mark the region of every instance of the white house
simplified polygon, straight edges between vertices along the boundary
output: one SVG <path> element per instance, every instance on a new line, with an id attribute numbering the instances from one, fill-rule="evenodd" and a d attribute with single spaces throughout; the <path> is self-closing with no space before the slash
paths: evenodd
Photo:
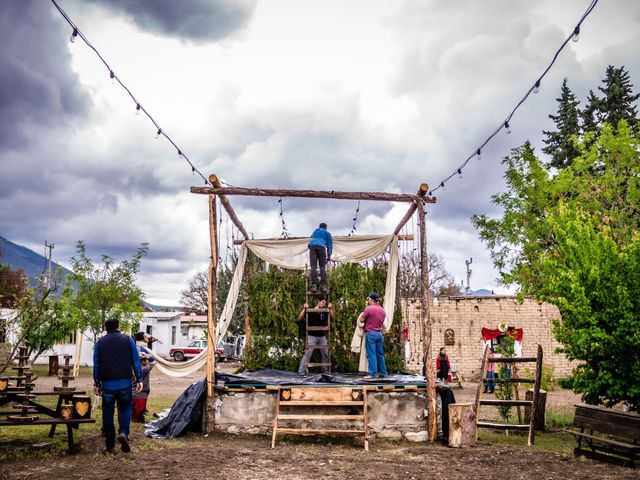
<path id="1" fill-rule="evenodd" d="M 188 342 L 192 340 L 198 340 L 207 338 L 208 319 L 206 315 L 201 315 L 191 314 L 189 315 L 183 315 L 180 320 L 181 322 L 181 337 L 184 342 Z"/>
<path id="2" fill-rule="evenodd" d="M 169 359 L 169 352 L 172 347 L 181 343 L 181 318 L 184 312 L 176 311 L 171 312 L 144 312 L 139 327 L 139 331 L 144 331 L 158 340 L 152 344 L 152 350 L 160 355 Z"/>

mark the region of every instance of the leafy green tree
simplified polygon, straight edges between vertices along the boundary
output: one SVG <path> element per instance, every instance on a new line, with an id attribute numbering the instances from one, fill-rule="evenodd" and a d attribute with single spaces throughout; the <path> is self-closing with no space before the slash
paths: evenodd
<path id="1" fill-rule="evenodd" d="M 577 145 L 580 154 L 571 165 L 552 177 L 528 144 L 513 150 L 511 156 L 505 158 L 507 191 L 492 197 L 494 203 L 503 208 L 502 218 L 489 218 L 484 215 L 476 215 L 471 219 L 488 246 L 503 283 L 519 285 L 521 293 L 554 303 L 559 307 L 564 322 L 555 330 L 569 358 L 580 362 L 569 382 L 588 402 L 612 404 L 623 400 L 628 402 L 636 409 L 640 408 L 637 393 L 627 382 L 628 374 L 636 382 L 640 380 L 637 349 L 634 343 L 624 340 L 624 335 L 637 336 L 640 331 L 640 313 L 637 288 L 630 277 L 637 274 L 640 195 L 640 145 L 637 132 L 622 120 L 615 130 L 605 122 L 598 133 L 586 135 Z M 608 348 L 614 344 L 618 345 L 617 362 L 605 362 L 592 353 L 604 345 Z M 628 273 L 618 258 L 625 258 L 632 273 Z M 623 323 L 620 333 L 609 324 Z M 620 298 L 615 309 L 610 301 Z M 588 225 L 591 230 L 580 230 L 581 225 Z"/>
<path id="2" fill-rule="evenodd" d="M 13 308 L 20 300 L 22 298 L 28 295 L 28 280 L 21 269 L 11 269 L 10 265 L 0 264 L 0 308 Z"/>
<path id="3" fill-rule="evenodd" d="M 27 346 L 27 353 L 31 362 L 35 361 L 42 352 L 52 348 L 55 343 L 66 338 L 74 331 L 76 326 L 72 318 L 69 314 L 68 301 L 73 295 L 72 291 L 67 285 L 58 299 L 53 293 L 57 290 L 61 276 L 61 269 L 56 269 L 50 282 L 41 277 L 34 288 L 25 287 L 25 294 L 20 296 L 11 306 L 15 313 L 3 327 L 8 331 L 13 333 L 14 342 L 9 353 L 8 362 L 0 367 L 0 373 L 5 370 L 17 354 L 18 348 L 21 344 Z"/>
<path id="4" fill-rule="evenodd" d="M 547 280 L 540 292 L 540 298 L 556 304 L 562 313 L 562 322 L 554 321 L 554 332 L 568 358 L 579 362 L 571 377 L 562 383 L 582 395 L 587 403 L 611 406 L 624 401 L 634 410 L 640 410 L 640 274 L 640 235 L 636 232 L 629 241 L 621 245 L 614 240 L 611 229 L 601 227 L 599 218 L 561 206 L 551 221 L 557 244 L 553 255 L 546 255 L 541 264 L 541 274 Z"/>
<path id="5" fill-rule="evenodd" d="M 579 102 L 567 85 L 567 79 L 565 78 L 562 85 L 560 97 L 556 99 L 558 103 L 558 110 L 556 115 L 549 115 L 556 127 L 557 131 L 543 131 L 547 138 L 543 140 L 546 146 L 542 148 L 543 152 L 551 156 L 551 166 L 559 169 L 568 166 L 578 154 L 574 144 L 576 137 L 580 134 L 579 111 Z"/>
<path id="6" fill-rule="evenodd" d="M 600 101 L 593 91 L 590 90 L 586 105 L 582 112 L 580 112 L 581 122 L 581 130 L 583 134 L 597 132 L 598 128 L 598 113 L 600 106 Z"/>
<path id="7" fill-rule="evenodd" d="M 89 328 L 95 342 L 104 329 L 104 323 L 108 318 L 115 317 L 121 321 L 124 330 L 131 324 L 139 322 L 143 308 L 144 293 L 136 284 L 136 275 L 139 271 L 142 259 L 148 253 L 148 244 L 143 242 L 131 259 L 124 260 L 118 265 L 111 256 L 101 255 L 101 264 L 95 264 L 86 254 L 86 247 L 83 241 L 77 241 L 77 256 L 71 259 L 73 270 L 71 281 L 77 294 L 69 304 L 70 311 L 78 326 L 82 329 Z"/>
<path id="8" fill-rule="evenodd" d="M 249 287 L 249 313 L 252 333 L 248 349 L 245 353 L 245 365 L 250 368 L 276 368 L 288 370 L 296 370 L 304 350 L 304 337 L 298 326 L 297 317 L 305 301 L 305 277 L 300 271 L 286 270 L 270 267 L 252 271 Z M 350 352 L 350 346 L 357 318 L 366 305 L 366 297 L 373 291 L 383 294 L 386 275 L 386 265 L 379 260 L 369 268 L 356 264 L 342 264 L 328 271 L 331 288 L 330 300 L 336 314 L 331 323 L 331 358 L 334 371 L 357 371 L 359 355 Z M 401 312 L 398 307 L 394 313 L 394 329 L 385 338 L 385 357 L 389 371 L 401 371 L 403 366 L 403 344 L 401 336 Z"/>

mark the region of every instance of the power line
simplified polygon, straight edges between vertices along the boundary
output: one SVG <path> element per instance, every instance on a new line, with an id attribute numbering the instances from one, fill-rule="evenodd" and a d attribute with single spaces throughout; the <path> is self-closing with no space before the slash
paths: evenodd
<path id="1" fill-rule="evenodd" d="M 194 164 L 182 150 L 143 106 L 130 90 L 116 74 L 113 69 L 72 20 L 69 16 L 58 4 L 56 0 L 51 0 L 58 11 L 72 28 L 72 32 L 70 40 L 73 44 L 78 37 L 94 52 L 109 71 L 109 75 L 112 81 L 116 82 L 124 89 L 134 102 L 136 114 L 143 112 L 154 125 L 157 130 L 156 134 L 156 138 L 162 136 L 168 140 L 177 151 L 179 157 L 183 158 L 191 168 L 192 173 L 200 176 L 204 181 L 205 185 L 212 186 L 208 179 L 202 174 Z"/>
<path id="2" fill-rule="evenodd" d="M 579 37 L 581 24 L 593 10 L 598 2 L 598 0 L 592 0 L 590 4 L 570 34 L 564 41 L 554 55 L 550 63 L 517 104 L 510 113 L 492 133 L 475 149 L 473 153 L 466 158 L 464 162 L 457 167 L 450 175 L 442 179 L 436 186 L 429 191 L 428 195 L 430 196 L 439 189 L 443 189 L 446 183 L 456 175 L 462 176 L 462 171 L 467 165 L 469 161 L 475 157 L 480 161 L 482 149 L 504 128 L 508 134 L 511 133 L 511 126 L 510 122 L 515 113 L 526 100 L 532 92 L 536 94 L 541 86 L 542 80 L 546 75 L 554 64 L 560 54 L 570 40 L 577 42 Z"/>

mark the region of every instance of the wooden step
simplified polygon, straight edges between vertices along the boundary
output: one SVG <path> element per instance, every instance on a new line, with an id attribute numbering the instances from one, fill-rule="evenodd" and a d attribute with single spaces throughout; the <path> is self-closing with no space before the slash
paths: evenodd
<path id="1" fill-rule="evenodd" d="M 488 379 L 490 378 L 484 378 L 483 377 L 482 382 L 508 383 L 524 383 L 535 384 L 535 379 L 523 378 L 509 377 L 511 378 L 499 378 L 495 377 L 495 378 Z"/>
<path id="2" fill-rule="evenodd" d="M 531 400 L 508 400 L 490 399 L 484 400 L 483 398 L 480 402 L 480 405 L 495 406 L 531 406 L 534 402 Z"/>
<path id="3" fill-rule="evenodd" d="M 308 326 L 307 329 L 307 331 L 329 331 L 330 329 L 330 327 L 326 326 Z"/>
<path id="4" fill-rule="evenodd" d="M 481 421 L 477 423 L 478 428 L 479 427 L 487 428 L 502 429 L 528 430 L 530 425 L 508 424 L 501 423 L 483 422 Z"/>
<path id="5" fill-rule="evenodd" d="M 364 405 L 364 401 L 306 401 L 294 400 L 290 401 L 280 400 L 280 407 L 287 406 L 360 406 Z"/>
<path id="6" fill-rule="evenodd" d="M 329 308 L 323 308 L 309 307 L 304 310 L 307 312 L 318 313 L 327 312 L 327 313 L 331 311 Z"/>
<path id="7" fill-rule="evenodd" d="M 533 362 L 537 362 L 537 357 L 513 357 L 509 358 L 501 357 L 490 357 L 487 362 L 494 363 L 520 363 Z"/>
<path id="8" fill-rule="evenodd" d="M 329 363 L 313 362 L 306 365 L 309 367 L 325 366 L 329 367 L 333 364 Z"/>
<path id="9" fill-rule="evenodd" d="M 278 417 L 279 420 L 363 420 L 365 415 L 360 415 L 338 414 L 334 415 L 330 414 L 279 414 Z"/>
<path id="10" fill-rule="evenodd" d="M 366 432 L 363 430 L 356 430 L 334 429 L 306 429 L 284 428 L 278 428 L 277 431 L 278 434 L 284 434 L 307 435 L 348 435 L 359 436 L 364 434 Z"/>

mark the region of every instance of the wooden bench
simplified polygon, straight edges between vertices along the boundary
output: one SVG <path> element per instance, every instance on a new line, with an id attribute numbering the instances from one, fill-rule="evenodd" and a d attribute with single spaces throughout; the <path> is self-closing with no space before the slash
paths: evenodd
<path id="1" fill-rule="evenodd" d="M 573 451 L 576 456 L 582 455 L 586 457 L 624 466 L 635 467 L 635 461 L 640 449 L 640 415 L 590 405 L 580 404 L 576 406 L 573 424 L 579 431 L 567 426 L 564 430 L 576 438 L 578 445 Z"/>
<path id="2" fill-rule="evenodd" d="M 39 419 L 28 422 L 18 422 L 6 420 L 0 420 L 0 426 L 21 426 L 23 427 L 37 425 L 49 425 L 53 426 L 58 425 L 66 425 L 67 429 L 68 454 L 75 454 L 75 446 L 73 436 L 73 429 L 78 427 L 79 424 L 84 423 L 95 423 L 95 419 L 88 418 L 86 419 L 74 419 L 64 420 L 56 418 L 49 418 L 45 419 Z M 52 438 L 53 433 L 49 434 Z"/>

